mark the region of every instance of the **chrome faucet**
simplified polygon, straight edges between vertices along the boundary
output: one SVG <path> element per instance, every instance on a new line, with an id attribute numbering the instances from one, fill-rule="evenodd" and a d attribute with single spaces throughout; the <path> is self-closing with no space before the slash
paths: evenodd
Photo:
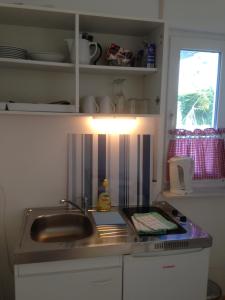
<path id="1" fill-rule="evenodd" d="M 87 214 L 88 207 L 87 206 L 87 202 L 88 198 L 86 197 L 82 198 L 83 202 L 82 200 L 82 206 L 84 207 L 81 207 L 75 203 L 71 201 L 67 200 L 64 199 L 60 200 L 60 204 L 68 204 L 68 208 L 71 204 L 71 206 L 77 208 L 82 213 L 85 215 Z"/>

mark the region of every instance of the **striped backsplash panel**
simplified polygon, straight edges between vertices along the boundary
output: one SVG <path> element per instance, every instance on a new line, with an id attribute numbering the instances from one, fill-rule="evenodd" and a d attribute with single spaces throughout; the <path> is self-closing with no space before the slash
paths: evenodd
<path id="1" fill-rule="evenodd" d="M 124 206 L 135 205 L 145 206 L 150 204 L 152 187 L 152 139 L 150 135 L 115 135 L 93 134 L 68 134 L 68 200 L 73 201 L 80 204 L 81 198 L 86 197 L 88 198 L 89 207 L 95 206 L 97 201 L 99 188 L 102 182 L 106 177 L 109 181 L 109 192 L 111 197 L 112 205 L 124 207 Z"/>

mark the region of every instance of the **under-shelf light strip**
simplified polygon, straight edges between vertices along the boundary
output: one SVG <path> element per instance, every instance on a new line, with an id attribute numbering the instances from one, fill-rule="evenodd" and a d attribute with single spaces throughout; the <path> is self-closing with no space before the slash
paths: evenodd
<path id="1" fill-rule="evenodd" d="M 107 118 L 103 117 L 98 117 L 100 118 L 91 118 L 90 121 L 90 125 L 93 130 L 97 133 L 102 134 L 126 134 L 133 133 L 133 132 L 137 126 L 137 119 L 135 118 L 121 118 L 117 117 L 111 118 L 112 117 Z"/>

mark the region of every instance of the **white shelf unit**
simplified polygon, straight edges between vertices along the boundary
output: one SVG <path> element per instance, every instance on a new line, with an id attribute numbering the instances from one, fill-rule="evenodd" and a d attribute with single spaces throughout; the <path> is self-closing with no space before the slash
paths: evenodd
<path id="1" fill-rule="evenodd" d="M 69 101 L 74 108 L 70 110 L 75 112 L 76 98 L 75 73 L 75 65 L 68 60 L 68 54 L 66 44 L 64 39 L 71 38 L 75 38 L 75 24 L 76 14 L 74 13 L 56 11 L 45 9 L 41 9 L 30 8 L 20 5 L 0 5 L 0 45 L 19 47 L 27 50 L 28 54 L 32 52 L 49 52 L 60 53 L 65 56 L 65 62 L 55 62 L 41 61 L 26 59 L 20 59 L 0 58 L 0 76 L 1 80 L 0 101 L 5 102 L 13 101 L 18 104 L 21 103 L 21 109 L 26 108 L 24 104 L 28 103 L 27 110 L 33 109 L 31 103 L 38 104 L 33 106 L 35 111 L 39 109 L 49 111 L 49 103 L 59 101 Z M 57 106 L 52 105 L 52 111 L 57 111 Z M 62 107 L 62 112 L 66 109 Z"/>
<path id="2" fill-rule="evenodd" d="M 159 99 L 161 99 L 161 84 L 163 51 L 164 25 L 164 21 L 146 20 L 89 15 L 79 14 L 79 32 L 89 32 L 94 37 L 94 42 L 98 42 L 101 46 L 103 50 L 103 55 L 97 63 L 97 65 L 79 65 L 79 93 L 80 105 L 84 96 L 92 95 L 96 97 L 109 96 L 113 99 L 114 95 L 113 90 L 113 80 L 120 78 L 126 79 L 124 86 L 124 91 L 126 99 L 133 98 L 137 99 L 137 105 L 138 109 L 137 114 L 160 114 Z M 118 45 L 123 48 L 131 50 L 135 55 L 143 46 L 143 41 L 153 42 L 156 46 L 156 68 L 135 67 L 115 66 L 109 66 L 106 61 L 105 54 L 108 47 L 113 43 Z M 149 99 L 149 111 L 145 111 L 142 99 Z M 124 113 L 130 112 L 125 109 Z"/>
<path id="3" fill-rule="evenodd" d="M 42 8 L 34 8 L 26 6 L 0 4 L 0 45 L 8 45 L 23 48 L 31 52 L 58 52 L 64 54 L 67 59 L 64 63 L 54 62 L 0 58 L 0 75 L 2 86 L 0 93 L 0 102 L 14 101 L 18 103 L 38 103 L 47 104 L 54 101 L 69 101 L 74 107 L 74 112 L 79 113 L 83 96 L 92 95 L 96 97 L 109 95 L 113 99 L 113 80 L 117 78 L 125 78 L 124 90 L 126 98 L 149 99 L 150 103 L 149 111 L 140 110 L 135 113 L 142 115 L 153 115 L 161 113 L 158 99 L 161 99 L 162 63 L 163 56 L 164 22 L 159 20 L 145 20 L 78 13 L 74 11 L 64 11 Z M 134 54 L 143 47 L 143 40 L 156 43 L 156 68 L 132 67 L 120 67 L 107 65 L 105 58 L 105 52 L 110 43 L 115 43 L 126 49 L 130 49 Z M 98 42 L 103 48 L 103 54 L 97 65 L 79 65 L 79 32 L 87 32 L 94 36 L 94 41 Z M 65 42 L 67 38 L 75 39 L 75 64 L 70 63 L 68 50 Z M 124 114 L 128 113 L 125 109 Z"/>

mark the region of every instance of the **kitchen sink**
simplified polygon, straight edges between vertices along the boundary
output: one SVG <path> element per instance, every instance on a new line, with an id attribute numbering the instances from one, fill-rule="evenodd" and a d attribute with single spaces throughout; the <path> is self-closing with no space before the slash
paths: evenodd
<path id="1" fill-rule="evenodd" d="M 70 242 L 83 239 L 89 237 L 94 233 L 94 229 L 92 224 L 90 220 L 87 216 L 77 213 L 61 213 L 59 214 L 45 215 L 37 217 L 34 221 L 31 227 L 31 238 L 35 241 L 43 243 L 66 242 Z"/>

